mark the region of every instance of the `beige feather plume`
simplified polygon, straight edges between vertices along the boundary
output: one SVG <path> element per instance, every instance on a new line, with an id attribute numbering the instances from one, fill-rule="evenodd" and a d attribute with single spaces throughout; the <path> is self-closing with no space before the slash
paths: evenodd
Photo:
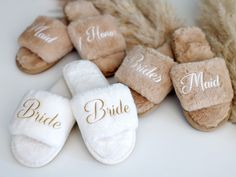
<path id="1" fill-rule="evenodd" d="M 200 6 L 201 12 L 200 17 L 198 21 L 200 26 L 205 32 L 212 47 L 214 52 L 219 56 L 224 57 L 228 68 L 230 73 L 231 78 L 234 91 L 234 96 L 232 108 L 231 121 L 236 123 L 236 0 L 201 0 Z"/>

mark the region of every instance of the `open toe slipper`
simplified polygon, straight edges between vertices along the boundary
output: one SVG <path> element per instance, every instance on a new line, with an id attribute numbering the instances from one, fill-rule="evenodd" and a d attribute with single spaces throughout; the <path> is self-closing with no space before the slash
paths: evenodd
<path id="1" fill-rule="evenodd" d="M 64 69 L 64 77 L 71 91 L 74 96 L 71 101 L 72 111 L 78 123 L 82 136 L 87 148 L 93 157 L 102 163 L 111 165 L 119 163 L 123 161 L 128 157 L 129 157 L 134 148 L 136 139 L 136 129 L 138 125 L 137 111 L 130 91 L 127 87 L 121 84 L 117 84 L 109 85 L 107 81 L 95 64 L 89 61 L 78 61 L 68 64 Z"/>
<path id="2" fill-rule="evenodd" d="M 10 126 L 10 131 L 12 136 L 11 145 L 11 149 L 14 156 L 20 163 L 28 167 L 39 167 L 43 166 L 47 164 L 54 159 L 61 150 L 75 122 L 75 120 L 72 114 L 70 105 L 70 101 L 66 98 L 69 94 L 69 93 L 63 80 L 61 80 L 52 87 L 51 92 L 31 90 L 26 95 L 20 104 L 15 114 Z M 61 94 L 62 96 L 56 95 Z"/>
<path id="3" fill-rule="evenodd" d="M 199 71 L 196 71 L 196 73 L 192 73 L 193 85 L 197 83 L 196 87 L 205 82 L 203 76 L 205 74 L 200 72 L 207 72 L 208 74 L 206 83 L 211 85 L 213 90 L 218 88 L 213 87 L 218 81 L 212 81 L 218 74 L 218 72 L 224 71 L 225 77 L 228 77 L 228 72 L 226 68 L 224 63 L 219 59 L 212 59 L 214 55 L 208 42 L 205 35 L 201 29 L 197 27 L 184 27 L 176 30 L 173 34 L 172 41 L 172 45 L 173 51 L 178 62 L 183 63 L 190 63 L 185 66 L 190 66 L 189 71 L 192 72 L 191 68 L 198 67 L 200 66 Z M 230 109 L 231 105 L 230 98 L 227 103 L 224 99 L 221 105 L 220 101 L 216 104 L 212 98 L 207 98 L 209 102 L 208 107 L 200 108 L 196 110 L 188 111 L 190 110 L 184 110 L 185 116 L 190 124 L 198 130 L 207 131 L 213 130 L 226 122 L 230 113 Z M 209 66 L 203 66 L 208 64 L 211 65 L 215 61 L 215 65 L 218 66 L 218 70 L 215 74 L 207 70 L 203 70 Z M 192 95 L 192 100 L 196 99 L 201 104 L 200 98 L 195 97 L 194 93 L 190 95 Z M 219 67 L 217 63 L 222 63 L 222 68 Z M 198 61 L 207 61 L 200 63 L 193 63 Z M 230 87 L 230 82 L 224 83 Z M 173 69 L 174 75 L 178 72 Z M 231 95 L 231 90 L 226 94 Z M 212 68 L 212 70 L 216 70 L 216 68 Z M 218 98 L 218 95 L 213 96 Z M 171 77 L 174 79 L 175 75 Z M 175 70 L 181 70 L 180 68 Z M 216 94 L 220 94 L 217 91 Z M 186 75 L 188 74 L 186 70 Z"/>
<path id="4" fill-rule="evenodd" d="M 115 18 L 109 15 L 98 15 L 100 16 L 95 16 L 83 18 L 77 20 L 70 23 L 68 27 L 68 32 L 72 42 L 77 50 L 81 58 L 93 61 L 98 66 L 105 76 L 112 76 L 120 65 L 123 60 L 125 56 L 126 43 L 124 38 L 118 29 Z"/>
<path id="5" fill-rule="evenodd" d="M 54 65 L 65 55 L 71 51 L 73 47 L 67 32 L 67 27 L 59 20 L 44 16 L 40 16 L 19 36 L 18 42 L 21 48 L 19 50 L 16 56 L 16 62 L 19 69 L 25 73 L 34 74 L 40 73 L 48 69 Z"/>
<path id="6" fill-rule="evenodd" d="M 184 110 L 185 115 L 189 123 L 195 128 L 202 131 L 209 131 L 214 129 L 218 127 L 228 120 L 230 112 L 231 107 L 231 103 L 233 96 L 233 92 L 230 77 L 224 59 L 220 58 L 214 58 L 208 60 L 196 62 L 186 63 L 179 64 L 174 66 L 171 70 L 171 78 L 177 95 Z"/>
<path id="7" fill-rule="evenodd" d="M 169 73 L 171 68 L 175 63 L 172 58 L 169 57 L 152 48 L 147 48 L 140 46 L 136 46 L 128 52 L 123 62 L 115 74 L 115 78 L 120 82 L 126 85 L 132 89 L 134 98 L 137 108 L 139 114 L 142 114 L 146 112 L 156 105 L 160 104 L 172 89 L 172 84 Z"/>

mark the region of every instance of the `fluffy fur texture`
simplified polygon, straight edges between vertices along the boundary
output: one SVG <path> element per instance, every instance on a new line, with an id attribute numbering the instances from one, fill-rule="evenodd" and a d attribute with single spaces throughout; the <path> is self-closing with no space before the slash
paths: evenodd
<path id="1" fill-rule="evenodd" d="M 79 94 L 73 98 L 71 104 L 73 112 L 76 118 L 78 124 L 84 141 L 88 149 L 92 156 L 100 162 L 111 165 L 119 163 L 126 159 L 130 155 L 134 148 L 135 144 L 135 139 L 136 129 L 138 125 L 138 119 L 136 110 L 134 102 L 129 89 L 122 84 L 114 84 L 107 87 L 99 88 L 84 92 Z M 89 119 L 87 118 L 91 112 L 89 114 L 84 108 L 87 103 L 95 99 L 100 99 L 104 101 L 104 105 L 110 107 L 113 105 L 118 105 L 120 100 L 125 104 L 129 105 L 129 112 L 110 117 L 107 113 L 104 119 L 101 119 L 93 123 L 88 123 Z M 98 112 L 98 116 L 100 116 L 102 112 Z M 89 110 L 91 110 L 91 104 Z"/>
<path id="2" fill-rule="evenodd" d="M 125 40 L 124 38 L 117 29 L 117 26 L 116 21 L 113 16 L 107 15 L 103 15 L 101 16 L 83 18 L 79 20 L 72 22 L 68 27 L 68 32 L 72 42 L 82 58 L 91 60 L 106 56 L 125 50 L 126 46 Z M 99 27 L 99 31 L 105 31 L 109 32 L 109 36 L 101 38 L 100 36 L 92 37 L 91 27 L 95 27 L 97 26 Z M 111 32 L 112 34 L 111 36 L 110 34 Z"/>
<path id="3" fill-rule="evenodd" d="M 230 106 L 233 96 L 233 91 L 228 71 L 224 60 L 220 58 L 216 58 L 208 60 L 181 64 L 180 64 L 173 67 L 171 71 L 171 76 L 174 87 L 177 95 L 179 99 L 184 110 L 185 117 L 192 126 L 197 129 L 201 131 L 211 131 L 218 127 L 222 125 L 228 120 L 231 106 Z M 204 73 L 204 81 L 210 79 L 212 82 L 212 76 L 218 75 L 220 84 L 220 86 L 206 90 L 202 88 L 204 88 L 202 83 L 202 87 L 198 87 L 201 86 L 197 82 L 190 78 L 184 78 L 191 73 L 197 73 L 200 71 Z M 195 85 L 191 85 L 191 83 Z"/>
<path id="4" fill-rule="evenodd" d="M 115 72 L 122 62 L 126 54 L 125 55 L 125 51 L 120 51 L 113 54 L 109 55 L 108 55 L 104 57 L 100 57 L 94 60 L 92 60 L 99 68 L 106 77 L 108 77 L 113 76 Z"/>
<path id="5" fill-rule="evenodd" d="M 229 103 L 225 103 L 202 109 L 195 111 L 190 112 L 184 111 L 184 114 L 188 122 L 194 127 L 199 130 L 207 132 L 207 131 L 211 131 L 221 126 L 226 122 L 228 121 L 230 109 L 231 109 L 231 102 L 227 102 Z M 214 115 L 216 116 L 211 116 Z"/>
<path id="6" fill-rule="evenodd" d="M 59 147 L 64 143 L 74 123 L 74 119 L 71 112 L 70 103 L 68 99 L 52 93 L 44 91 L 39 91 L 31 90 L 25 97 L 19 106 L 17 110 L 11 125 L 10 128 L 12 135 L 20 135 L 29 137 L 44 143 L 50 146 Z M 19 117 L 19 112 L 26 109 L 35 109 L 35 105 L 38 103 L 34 100 L 39 100 L 39 105 L 37 109 L 38 113 L 45 113 L 44 118 L 53 118 L 53 116 L 58 114 L 57 119 L 61 124 L 59 128 L 52 128 L 52 126 L 48 126 L 45 122 L 40 124 L 38 120 L 35 115 L 31 115 L 31 113 L 26 113 L 21 117 Z M 28 108 L 29 105 L 33 105 Z M 23 117 L 27 115 L 29 117 Z"/>
<path id="7" fill-rule="evenodd" d="M 151 102 L 147 99 L 137 92 L 133 90 L 130 87 L 130 90 L 134 100 L 134 102 L 136 106 L 138 114 L 141 115 L 147 112 L 151 109 L 155 107 L 156 106 L 155 104 Z"/>
<path id="8" fill-rule="evenodd" d="M 133 101 L 130 91 L 127 86 L 117 83 L 119 84 L 114 84 L 106 87 L 94 89 L 80 93 L 73 97 L 71 104 L 72 110 L 77 121 L 79 125 L 81 133 L 85 133 L 83 138 L 87 138 L 92 141 L 96 141 L 96 139 L 100 139 L 105 141 L 105 137 L 110 138 L 127 130 L 131 130 L 135 131 L 138 125 L 138 122 L 136 108 Z M 106 113 L 104 118 L 100 119 L 92 119 L 93 117 L 89 115 L 93 112 L 93 102 L 97 99 L 103 100 L 105 106 L 109 108 L 113 107 L 118 106 L 120 101 L 124 104 L 129 106 L 129 111 L 126 113 L 121 113 L 114 116 L 113 117 Z M 94 117 L 100 118 L 100 116 L 105 114 L 100 114 L 101 108 Z M 95 104 L 99 104 L 98 102 Z"/>
<path id="9" fill-rule="evenodd" d="M 82 18 L 94 16 L 96 16 L 100 15 L 99 11 L 94 7 L 92 3 L 88 1 L 81 0 L 79 1 L 74 1 L 67 3 L 64 9 L 64 12 L 69 21 L 73 21 L 78 20 Z"/>
<path id="10" fill-rule="evenodd" d="M 135 45 L 140 44 L 149 47 L 153 48 L 157 48 L 161 45 L 168 39 L 170 34 L 176 29 L 183 25 L 177 17 L 173 8 L 167 1 L 163 0 L 110 0 L 90 0 L 100 12 L 104 14 L 111 14 L 116 18 L 119 23 L 120 30 L 125 37 L 127 42 L 128 48 L 130 48 Z M 64 5 L 63 1 L 63 0 L 59 0 L 60 5 Z M 65 0 L 64 1 L 69 1 Z"/>
<path id="11" fill-rule="evenodd" d="M 48 63 L 53 63 L 59 60 L 73 49 L 73 47 L 69 37 L 67 33 L 67 27 L 59 20 L 44 16 L 40 16 L 35 19 L 35 20 L 20 36 L 18 40 L 19 45 L 28 49 L 32 52 L 36 54 L 43 60 Z"/>
<path id="12" fill-rule="evenodd" d="M 180 28 L 173 33 L 172 42 L 172 46 L 175 56 L 176 60 L 181 63 L 186 62 L 198 61 L 203 60 L 210 59 L 214 57 L 214 55 L 208 42 L 206 39 L 205 35 L 200 28 L 196 27 L 183 27 L 185 28 Z"/>
<path id="13" fill-rule="evenodd" d="M 82 136 L 87 147 L 92 156 L 99 161 L 105 164 L 116 164 L 126 159 L 134 149 L 136 137 L 136 129 L 138 125 L 138 118 L 134 102 L 129 89 L 125 86 L 121 84 L 116 84 L 110 85 L 96 65 L 89 61 L 82 60 L 80 61 L 75 61 L 65 66 L 63 73 L 65 80 L 74 96 L 71 103 L 72 110 L 79 126 Z M 101 107 L 97 110 L 94 116 L 92 116 L 93 103 L 95 100 L 99 100 L 103 102 L 101 106 L 109 108 L 114 107 L 121 101 L 125 104 L 129 105 L 129 111 L 125 113 L 120 113 L 112 116 Z M 98 101 L 94 106 L 98 106 Z M 117 107 L 116 112 L 119 111 Z M 102 119 L 100 116 L 103 114 Z"/>
<path id="14" fill-rule="evenodd" d="M 122 83 L 127 85 L 134 90 L 146 98 L 151 102 L 155 104 L 160 104 L 170 91 L 172 89 L 172 85 L 171 80 L 169 74 L 171 68 L 175 63 L 170 57 L 163 55 L 159 52 L 153 49 L 149 48 L 145 48 L 141 46 L 137 46 L 130 50 L 127 55 L 122 64 L 119 68 L 115 75 L 115 78 Z"/>
<path id="15" fill-rule="evenodd" d="M 194 111 L 220 104 L 227 103 L 231 101 L 233 96 L 233 92 L 229 76 L 229 73 L 225 64 L 225 61 L 221 58 L 214 58 L 209 60 L 197 62 L 186 63 L 177 65 L 172 68 L 170 73 L 175 90 L 178 97 L 184 110 L 189 111 Z M 198 74 L 200 72 L 204 73 L 204 82 L 211 80 L 217 75 L 219 76 L 220 87 L 217 87 L 204 90 L 203 91 L 202 87 L 198 86 L 194 80 L 192 82 L 189 78 L 183 79 L 190 74 L 194 73 Z M 192 88 L 190 85 L 191 81 L 193 85 Z M 185 94 L 183 90 L 187 91 Z M 191 91 L 187 90 L 191 88 Z"/>
<path id="16" fill-rule="evenodd" d="M 116 20 L 113 16 L 109 15 L 101 15 L 88 17 L 84 18 L 80 18 L 80 15 L 76 15 L 78 19 L 70 23 L 68 27 L 68 32 L 72 42 L 83 60 L 84 59 L 94 60 L 95 65 L 96 64 L 106 77 L 112 76 L 117 69 L 119 67 L 125 56 L 126 43 L 125 39 L 119 30 Z M 79 5 L 83 6 L 82 2 L 88 2 L 86 1 L 76 1 Z M 71 3 L 70 3 L 65 7 L 67 8 Z M 91 6 L 95 8 L 92 3 L 91 2 Z M 96 35 L 92 34 L 96 31 Z M 78 9 L 73 12 L 75 13 Z M 82 12 L 79 10 L 80 13 L 84 13 Z M 67 11 L 67 16 L 69 14 Z"/>
<path id="17" fill-rule="evenodd" d="M 95 7 L 99 10 L 101 14 L 110 14 L 115 17 L 119 25 L 119 29 L 125 38 L 126 39 L 127 49 L 132 49 L 136 44 L 156 49 L 163 54 L 173 58 L 173 53 L 171 48 L 169 39 L 174 31 L 178 28 L 182 26 L 182 22 L 177 18 L 174 10 L 172 6 L 167 1 L 161 0 L 101 0 L 87 0 L 93 3 Z M 136 105 L 140 114 L 145 112 L 154 106 L 154 104 L 150 102 L 145 98 L 138 94 L 132 94 L 136 96 L 134 96 Z M 103 69 L 106 70 L 105 75 L 111 75 L 108 73 L 113 73 L 112 67 Z M 99 67 L 101 69 L 100 63 L 95 62 Z M 119 64 L 117 61 L 117 65 Z M 103 74 L 104 72 L 102 68 Z"/>
<path id="18" fill-rule="evenodd" d="M 108 86 L 110 84 L 108 82 L 96 65 L 92 63 L 89 61 L 83 60 L 79 60 L 81 61 L 75 61 L 68 64 L 64 67 L 63 72 L 64 78 L 67 84 L 67 85 L 73 96 L 77 94 L 78 93 L 97 88 L 104 87 Z M 87 83 L 85 84 L 80 84 L 82 83 Z"/>
<path id="19" fill-rule="evenodd" d="M 12 132 L 11 149 L 13 154 L 16 159 L 22 164 L 29 167 L 41 167 L 47 164 L 55 158 L 62 148 L 66 140 L 75 121 L 73 117 L 71 112 L 69 100 L 63 97 L 70 98 L 69 92 L 63 80 L 61 79 L 51 87 L 50 92 L 40 91 L 32 91 L 26 95 L 29 97 L 33 96 L 39 99 L 44 103 L 39 108 L 40 110 L 44 110 L 48 113 L 58 112 L 60 115 L 60 119 L 63 123 L 63 129 L 58 129 L 53 132 L 50 130 L 50 127 L 45 127 L 41 124 L 38 124 L 31 119 L 18 119 L 14 118 L 10 126 L 11 134 Z"/>
<path id="20" fill-rule="evenodd" d="M 65 24 L 62 20 L 55 19 L 50 17 L 43 16 L 39 16 L 19 37 L 18 41 L 20 48 L 17 53 L 16 58 L 16 63 L 19 69 L 24 72 L 30 74 L 37 74 L 42 72 L 48 69 L 54 65 L 64 56 L 72 50 L 73 48 L 72 44 L 67 33 L 67 28 Z"/>
<path id="21" fill-rule="evenodd" d="M 236 26 L 236 0 L 201 0 L 200 9 L 201 7 L 201 15 L 198 21 L 201 27 L 205 32 L 212 47 L 214 52 L 219 56 L 222 56 L 225 60 L 230 73 L 231 78 L 234 91 L 234 97 L 233 101 L 231 117 L 230 116 L 231 121 L 236 123 L 236 67 L 236 30 L 235 26 Z"/>
<path id="22" fill-rule="evenodd" d="M 33 74 L 37 74 L 41 72 L 46 70 L 55 65 L 56 62 L 52 63 L 48 63 L 43 60 L 37 55 L 29 50 L 29 49 L 22 47 L 18 50 L 18 51 L 16 55 L 16 63 L 19 69 L 25 72 L 26 73 Z"/>

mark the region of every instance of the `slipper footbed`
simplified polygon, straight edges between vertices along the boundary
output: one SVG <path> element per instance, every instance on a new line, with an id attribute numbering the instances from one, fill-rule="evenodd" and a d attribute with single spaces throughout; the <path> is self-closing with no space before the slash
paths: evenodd
<path id="1" fill-rule="evenodd" d="M 221 104 L 207 108 L 206 108 L 199 110 L 190 112 L 184 111 L 184 113 L 188 122 L 195 128 L 202 131 L 210 131 L 215 129 L 222 125 L 228 120 L 230 113 L 231 106 L 231 102 L 229 103 L 227 103 Z"/>
<path id="2" fill-rule="evenodd" d="M 37 74 L 47 70 L 56 64 L 57 62 L 52 63 L 48 63 L 43 60 L 38 56 L 30 51 L 29 49 L 22 47 L 22 49 L 21 47 L 17 53 L 16 58 L 16 63 L 19 69 L 24 72 L 30 74 Z"/>

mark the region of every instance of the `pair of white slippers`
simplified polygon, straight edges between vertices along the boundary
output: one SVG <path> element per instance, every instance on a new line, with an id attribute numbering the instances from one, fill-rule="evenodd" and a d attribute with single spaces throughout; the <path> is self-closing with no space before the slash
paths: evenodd
<path id="1" fill-rule="evenodd" d="M 136 139 L 136 130 L 138 126 L 138 119 L 135 105 L 129 89 L 125 86 L 121 84 L 116 84 L 110 85 L 95 64 L 89 61 L 84 60 L 75 61 L 65 66 L 63 73 L 67 85 L 73 96 L 71 100 L 69 100 L 70 95 L 67 90 L 64 80 L 61 80 L 52 87 L 49 92 L 43 91 L 37 91 L 31 90 L 24 98 L 16 112 L 13 120 L 10 126 L 10 130 L 12 137 L 12 141 L 11 146 L 13 154 L 18 161 L 22 164 L 29 167 L 40 167 L 46 165 L 56 157 L 63 147 L 76 120 L 78 124 L 84 141 L 88 150 L 94 158 L 103 163 L 112 165 L 122 162 L 130 155 L 134 148 Z"/>

